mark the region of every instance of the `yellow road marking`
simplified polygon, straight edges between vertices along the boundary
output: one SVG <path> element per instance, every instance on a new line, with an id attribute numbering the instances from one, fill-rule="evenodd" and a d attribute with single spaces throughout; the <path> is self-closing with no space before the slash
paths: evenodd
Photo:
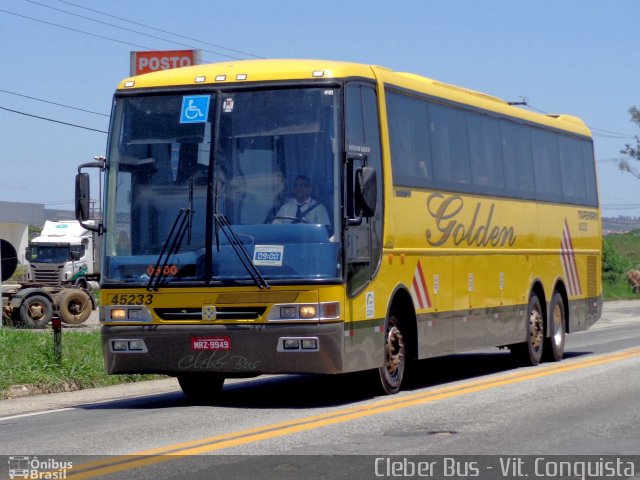
<path id="1" fill-rule="evenodd" d="M 371 404 L 337 410 L 331 412 L 229 433 L 137 452 L 88 463 L 76 465 L 68 473 L 67 478 L 77 480 L 92 478 L 177 459 L 184 456 L 196 455 L 256 442 L 379 414 L 394 410 L 405 408 L 521 382 L 623 360 L 640 357 L 640 349 L 633 349 L 576 361 L 566 361 L 552 366 L 540 367 L 494 378 L 470 382 L 408 395 L 389 397 Z"/>

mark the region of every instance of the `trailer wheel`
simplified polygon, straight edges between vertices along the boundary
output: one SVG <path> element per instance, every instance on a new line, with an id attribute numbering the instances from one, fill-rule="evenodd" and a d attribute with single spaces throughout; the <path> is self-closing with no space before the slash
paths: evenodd
<path id="1" fill-rule="evenodd" d="M 53 315 L 53 306 L 51 301 L 46 296 L 40 295 L 33 295 L 26 298 L 20 307 L 20 319 L 27 328 L 35 328 L 40 329 L 45 328 L 50 321 Z"/>
<path id="2" fill-rule="evenodd" d="M 79 325 L 86 321 L 89 317 L 92 310 L 92 303 L 88 293 L 81 289 L 69 289 L 61 292 L 58 302 L 58 307 L 60 318 L 64 323 L 72 325 Z"/>

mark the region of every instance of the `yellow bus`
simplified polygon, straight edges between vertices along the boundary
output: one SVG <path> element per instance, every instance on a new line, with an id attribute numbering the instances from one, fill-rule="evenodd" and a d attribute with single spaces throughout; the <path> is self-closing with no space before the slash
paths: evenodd
<path id="1" fill-rule="evenodd" d="M 76 216 L 88 220 L 89 166 L 104 170 L 104 213 L 96 228 L 103 236 L 104 253 L 100 293 L 102 332 L 106 367 L 109 373 L 159 373 L 176 376 L 186 396 L 208 398 L 219 394 L 225 378 L 287 373 L 329 374 L 378 369 L 383 392 L 396 393 L 401 387 L 406 367 L 415 360 L 490 347 L 508 347 L 524 364 L 537 365 L 542 359 L 559 360 L 563 357 L 565 334 L 589 328 L 601 314 L 601 228 L 593 147 L 588 127 L 574 116 L 535 114 L 485 94 L 415 75 L 369 65 L 317 60 L 252 60 L 193 66 L 124 79 L 115 92 L 106 161 L 82 165 L 76 180 Z"/>

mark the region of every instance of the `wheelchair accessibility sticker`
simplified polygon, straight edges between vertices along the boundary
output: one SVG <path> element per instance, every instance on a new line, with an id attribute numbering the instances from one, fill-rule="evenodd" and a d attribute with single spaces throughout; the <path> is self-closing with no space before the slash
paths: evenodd
<path id="1" fill-rule="evenodd" d="M 206 95 L 198 95 L 194 96 L 183 96 L 180 121 L 181 124 L 188 123 L 204 123 L 207 121 L 210 102 L 210 96 Z"/>

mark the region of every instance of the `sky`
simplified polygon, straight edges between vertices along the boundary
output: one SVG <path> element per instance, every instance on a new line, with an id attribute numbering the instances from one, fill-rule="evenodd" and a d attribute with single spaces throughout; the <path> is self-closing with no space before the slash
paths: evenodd
<path id="1" fill-rule="evenodd" d="M 129 75 L 130 51 L 202 48 L 204 63 L 254 58 L 305 58 L 339 60 L 381 65 L 397 71 L 406 71 L 491 94 L 511 102 L 527 98 L 530 108 L 546 113 L 565 113 L 579 116 L 592 129 L 600 183 L 600 200 L 604 216 L 640 216 L 640 179 L 619 171 L 616 161 L 627 143 L 635 144 L 640 127 L 630 121 L 629 106 L 640 105 L 640 69 L 639 0 L 395 0 L 325 0 L 319 3 L 301 0 L 245 0 L 238 2 L 211 0 L 1 0 L 0 9 L 1 70 L 0 89 L 0 201 L 40 203 L 51 209 L 73 209 L 74 182 L 77 166 L 105 153 L 112 96 L 119 81 Z M 640 162 L 630 162 L 640 170 Z"/>

